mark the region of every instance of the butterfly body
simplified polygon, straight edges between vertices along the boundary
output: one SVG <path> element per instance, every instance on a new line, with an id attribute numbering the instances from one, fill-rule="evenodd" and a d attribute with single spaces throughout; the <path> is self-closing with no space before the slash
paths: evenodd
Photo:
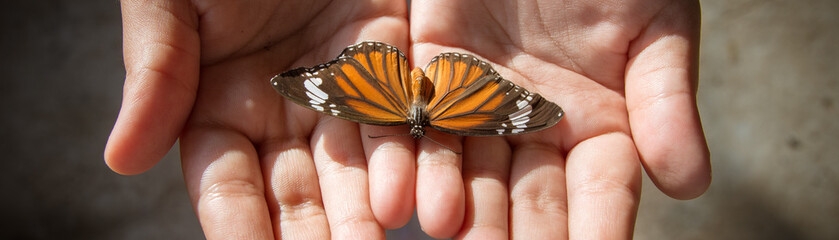
<path id="1" fill-rule="evenodd" d="M 444 53 L 432 59 L 425 71 L 419 68 L 408 71 L 407 60 L 402 52 L 392 46 L 378 42 L 363 42 L 346 48 L 335 60 L 310 68 L 298 68 L 278 75 L 271 79 L 271 83 L 278 92 L 299 105 L 333 116 L 361 123 L 377 125 L 398 125 L 407 124 L 411 126 L 410 135 L 417 139 L 424 135 L 426 126 L 448 133 L 471 136 L 512 135 L 541 130 L 555 125 L 565 114 L 559 106 L 500 77 L 487 63 L 467 54 Z"/>
<path id="2" fill-rule="evenodd" d="M 420 68 L 414 68 L 411 73 L 411 87 L 412 99 L 409 112 L 409 119 L 408 124 L 411 126 L 410 135 L 415 138 L 421 138 L 425 133 L 424 127 L 429 125 L 429 119 L 426 107 L 433 91 L 433 85 Z"/>

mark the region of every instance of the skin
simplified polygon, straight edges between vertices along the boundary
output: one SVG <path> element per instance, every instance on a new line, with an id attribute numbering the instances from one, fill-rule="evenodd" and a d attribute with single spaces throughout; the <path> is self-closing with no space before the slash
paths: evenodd
<path id="1" fill-rule="evenodd" d="M 105 151 L 106 163 L 119 174 L 138 174 L 152 167 L 179 138 L 186 186 L 207 238 L 384 239 L 384 231 L 406 224 L 415 206 L 424 232 L 439 238 L 545 238 L 631 238 L 640 195 L 642 165 L 659 189 L 678 200 L 702 195 L 710 181 L 710 164 L 695 102 L 699 29 L 699 3 L 684 1 L 551 2 L 443 1 L 411 1 L 410 25 L 405 1 L 307 1 L 303 2 L 175 1 L 136 1 L 122 0 L 126 77 L 123 105 Z M 458 137 L 429 130 L 426 135 L 464 154 L 458 155 L 428 140 L 405 137 L 367 138 L 368 135 L 406 134 L 409 128 L 362 125 L 317 114 L 282 98 L 267 83 L 272 75 L 295 67 L 316 65 L 334 58 L 345 46 L 364 40 L 385 41 L 405 51 L 414 64 L 423 67 L 433 56 L 445 51 L 472 53 L 487 59 L 502 76 L 561 105 L 567 114 L 557 126 L 538 133 L 508 137 Z"/>

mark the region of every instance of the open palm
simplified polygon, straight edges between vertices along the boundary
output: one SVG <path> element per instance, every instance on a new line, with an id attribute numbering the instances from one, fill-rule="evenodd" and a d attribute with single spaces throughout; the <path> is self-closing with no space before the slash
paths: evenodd
<path id="1" fill-rule="evenodd" d="M 261 239 L 276 237 L 305 239 L 329 237 L 362 239 L 385 234 L 370 210 L 367 189 L 366 161 L 357 124 L 320 116 L 283 99 L 268 85 L 268 79 L 275 74 L 300 65 L 312 65 L 333 57 L 347 45 L 365 39 L 389 42 L 405 49 L 408 45 L 406 2 L 267 1 L 263 2 L 213 1 L 161 1 L 154 3 L 123 1 L 125 33 L 125 56 L 127 75 L 123 107 L 106 150 L 106 160 L 114 171 L 129 174 L 140 173 L 155 164 L 179 137 L 185 178 L 192 201 L 206 235 L 211 239 L 239 239 L 246 237 Z"/>
<path id="2" fill-rule="evenodd" d="M 123 106 L 104 155 L 110 167 L 120 173 L 137 174 L 153 166 L 180 136 L 184 175 L 197 213 L 207 238 L 332 238 L 366 239 L 383 237 L 383 229 L 404 226 L 416 205 L 423 229 L 434 237 L 471 236 L 589 236 L 593 233 L 615 236 L 630 235 L 640 188 L 640 158 L 660 188 L 675 198 L 688 198 L 701 194 L 708 182 L 707 154 L 694 102 L 697 4 L 663 2 L 610 6 L 560 2 L 545 4 L 530 1 L 484 4 L 479 1 L 412 1 L 410 39 L 405 1 L 312 1 L 297 2 L 161 1 L 156 4 L 123 1 L 125 62 L 127 73 Z M 408 52 L 416 64 L 423 64 L 442 51 L 471 52 L 490 61 L 501 75 L 561 105 L 568 114 L 558 126 L 539 133 L 515 137 L 464 138 L 431 132 L 429 136 L 463 152 L 460 156 L 422 139 L 417 144 L 409 137 L 370 138 L 366 135 L 406 134 L 408 128 L 361 125 L 321 115 L 282 99 L 266 82 L 273 75 L 294 67 L 314 65 L 331 59 L 346 46 L 362 40 L 385 41 Z"/>
<path id="3" fill-rule="evenodd" d="M 538 133 L 499 139 L 467 138 L 462 141 L 464 149 L 462 164 L 454 157 L 429 157 L 418 161 L 417 210 L 424 230 L 435 236 L 477 236 L 510 234 L 524 239 L 538 239 L 547 236 L 569 236 L 582 239 L 615 239 L 631 237 L 641 186 L 641 162 L 660 190 L 676 198 L 691 198 L 703 193 L 710 179 L 708 155 L 695 104 L 695 94 L 699 7 L 697 2 L 673 1 L 622 1 L 607 3 L 600 1 L 459 1 L 427 0 L 412 2 L 411 27 L 412 51 L 415 62 L 425 62 L 441 51 L 467 52 L 487 58 L 504 77 L 557 103 L 565 109 L 566 117 L 554 128 Z M 457 217 L 443 217 L 454 214 L 437 210 L 464 211 L 455 193 L 441 198 L 432 191 L 465 193 L 465 224 L 461 226 Z M 436 179 L 455 179 L 461 175 L 465 182 L 450 181 L 442 182 Z M 458 176 L 441 177 L 445 173 Z"/>

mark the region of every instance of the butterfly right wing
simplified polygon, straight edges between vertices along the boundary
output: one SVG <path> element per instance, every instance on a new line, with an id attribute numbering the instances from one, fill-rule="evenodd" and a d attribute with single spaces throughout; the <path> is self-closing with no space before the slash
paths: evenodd
<path id="1" fill-rule="evenodd" d="M 336 60 L 310 68 L 300 68 L 288 71 L 272 78 L 271 83 L 275 90 L 290 100 L 305 107 L 333 116 L 361 123 L 377 125 L 399 125 L 407 123 L 408 96 L 402 85 L 408 80 L 407 73 L 407 61 L 403 54 L 396 49 L 385 44 L 373 42 L 365 42 L 348 47 Z"/>
<path id="2" fill-rule="evenodd" d="M 563 117 L 564 113 L 560 107 L 537 94 L 526 90 L 501 77 L 487 63 L 467 54 L 445 53 L 433 58 L 427 68 L 427 73 L 435 87 L 435 92 L 428 105 L 430 124 L 435 129 L 453 134 L 471 136 L 511 135 L 528 133 L 538 131 L 555 125 Z"/>

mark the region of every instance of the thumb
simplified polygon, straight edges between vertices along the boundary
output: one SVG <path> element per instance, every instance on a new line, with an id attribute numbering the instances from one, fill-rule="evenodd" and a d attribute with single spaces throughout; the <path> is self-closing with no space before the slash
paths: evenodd
<path id="1" fill-rule="evenodd" d="M 148 1 L 122 0 L 121 5 L 123 20 L 123 42 L 126 73 L 121 109 L 105 149 L 104 158 L 109 167 L 114 171 L 121 174 L 138 174 L 149 169 L 165 155 L 175 142 L 191 110 L 197 91 L 199 71 L 200 43 L 197 31 L 198 19 L 191 5 L 186 0 L 160 0 Z"/>
<path id="2" fill-rule="evenodd" d="M 688 199 L 697 197 L 706 191 L 711 181 L 711 168 L 709 158 L 709 152 L 702 128 L 696 101 L 696 93 L 698 73 L 699 33 L 700 14 L 698 1 L 681 1 L 667 6 L 654 20 L 632 46 L 630 63 L 627 72 L 626 98 L 632 134 L 646 170 L 651 179 L 660 190 L 671 197 L 679 199 Z"/>

